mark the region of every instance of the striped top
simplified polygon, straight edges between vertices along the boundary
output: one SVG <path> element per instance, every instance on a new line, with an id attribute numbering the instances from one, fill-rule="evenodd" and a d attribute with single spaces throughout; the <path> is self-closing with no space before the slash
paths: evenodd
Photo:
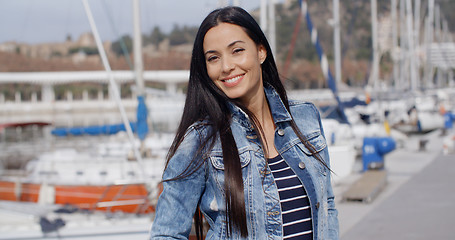
<path id="1" fill-rule="evenodd" d="M 310 203 L 305 189 L 300 180 L 289 166 L 279 154 L 278 156 L 270 159 L 268 159 L 268 163 L 278 189 L 282 212 L 283 228 L 283 239 L 290 240 L 302 240 L 313 239 L 313 234 Z"/>

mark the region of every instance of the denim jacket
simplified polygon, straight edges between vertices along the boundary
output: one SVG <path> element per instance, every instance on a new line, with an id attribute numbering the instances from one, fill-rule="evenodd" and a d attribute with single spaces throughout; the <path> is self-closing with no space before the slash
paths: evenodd
<path id="1" fill-rule="evenodd" d="M 205 239 L 226 239 L 224 192 L 224 167 L 220 139 L 205 157 L 204 163 L 195 173 L 183 179 L 163 182 L 163 191 L 158 201 L 155 219 L 151 231 L 151 239 L 188 239 L 192 224 L 192 218 L 198 204 L 210 227 Z M 244 187 L 245 205 L 248 228 L 248 239 L 282 239 L 283 232 L 281 210 L 277 188 L 272 174 L 266 164 L 265 157 L 255 132 L 246 114 L 236 106 L 231 105 L 232 117 L 231 128 L 240 156 Z M 338 239 L 338 223 L 330 177 L 330 170 L 323 166 L 302 143 L 294 132 L 290 124 L 291 116 L 273 88 L 265 86 L 265 92 L 268 99 L 274 121 L 277 127 L 275 131 L 275 146 L 279 153 L 302 181 L 310 200 L 312 215 L 314 239 Z M 307 103 L 290 101 L 290 111 L 300 131 L 329 166 L 329 159 L 327 146 L 323 131 L 319 114 L 314 105 Z M 202 139 L 208 135 L 210 126 L 201 122 L 192 125 L 188 130 L 184 139 L 176 153 L 170 160 L 162 178 L 169 179 L 177 176 L 184 171 L 196 154 Z M 229 239 L 243 239 L 234 232 Z"/>

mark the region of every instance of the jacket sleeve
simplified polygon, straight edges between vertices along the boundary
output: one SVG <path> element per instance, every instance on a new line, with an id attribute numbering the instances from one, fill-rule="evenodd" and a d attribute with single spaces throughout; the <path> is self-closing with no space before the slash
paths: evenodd
<path id="1" fill-rule="evenodd" d="M 163 181 L 163 190 L 157 203 L 155 218 L 151 228 L 150 239 L 156 240 L 161 239 L 188 239 L 192 225 L 192 219 L 199 200 L 205 188 L 205 168 L 203 164 L 191 175 L 181 179 L 168 181 Z M 179 176 L 188 167 L 197 167 L 191 162 L 194 159 L 200 145 L 200 137 L 197 129 L 191 128 L 186 135 L 175 154 L 170 160 L 163 174 L 163 180 L 170 179 Z"/>
<path id="2" fill-rule="evenodd" d="M 326 179 L 327 191 L 327 202 L 328 218 L 327 222 L 328 226 L 328 239 L 333 240 L 338 240 L 339 238 L 339 231 L 338 212 L 335 206 L 334 195 L 334 194 L 331 183 L 331 178 L 329 173 Z M 318 119 L 321 131 L 321 132 L 324 136 L 325 137 L 321 119 L 320 115 L 318 110 L 313 106 L 317 112 L 318 114 Z M 330 168 L 330 162 L 329 155 L 327 152 L 327 164 Z"/>

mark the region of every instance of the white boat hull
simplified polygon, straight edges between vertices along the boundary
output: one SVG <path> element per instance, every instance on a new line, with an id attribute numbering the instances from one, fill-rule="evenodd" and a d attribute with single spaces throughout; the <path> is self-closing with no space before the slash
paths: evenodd
<path id="1" fill-rule="evenodd" d="M 333 184 L 337 184 L 343 179 L 348 176 L 352 173 L 355 162 L 356 156 L 356 151 L 354 147 L 350 145 L 343 145 L 339 146 L 333 145 L 329 147 L 330 163 L 330 167 L 333 172 L 331 178 Z"/>

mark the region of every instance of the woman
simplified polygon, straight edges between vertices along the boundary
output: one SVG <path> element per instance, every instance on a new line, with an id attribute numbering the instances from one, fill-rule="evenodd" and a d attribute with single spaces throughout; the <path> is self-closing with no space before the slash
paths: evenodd
<path id="1" fill-rule="evenodd" d="M 193 48 L 188 89 L 183 115 L 174 141 L 170 149 L 163 177 L 163 191 L 158 201 L 156 214 L 151 233 L 151 239 L 188 239 L 194 215 L 198 237 L 201 233 L 203 216 L 210 227 L 205 239 L 338 239 L 338 222 L 331 185 L 328 153 L 318 110 L 310 103 L 288 102 L 285 90 L 280 80 L 270 47 L 258 24 L 245 10 L 237 7 L 227 7 L 213 11 L 207 16 L 199 28 Z"/>

